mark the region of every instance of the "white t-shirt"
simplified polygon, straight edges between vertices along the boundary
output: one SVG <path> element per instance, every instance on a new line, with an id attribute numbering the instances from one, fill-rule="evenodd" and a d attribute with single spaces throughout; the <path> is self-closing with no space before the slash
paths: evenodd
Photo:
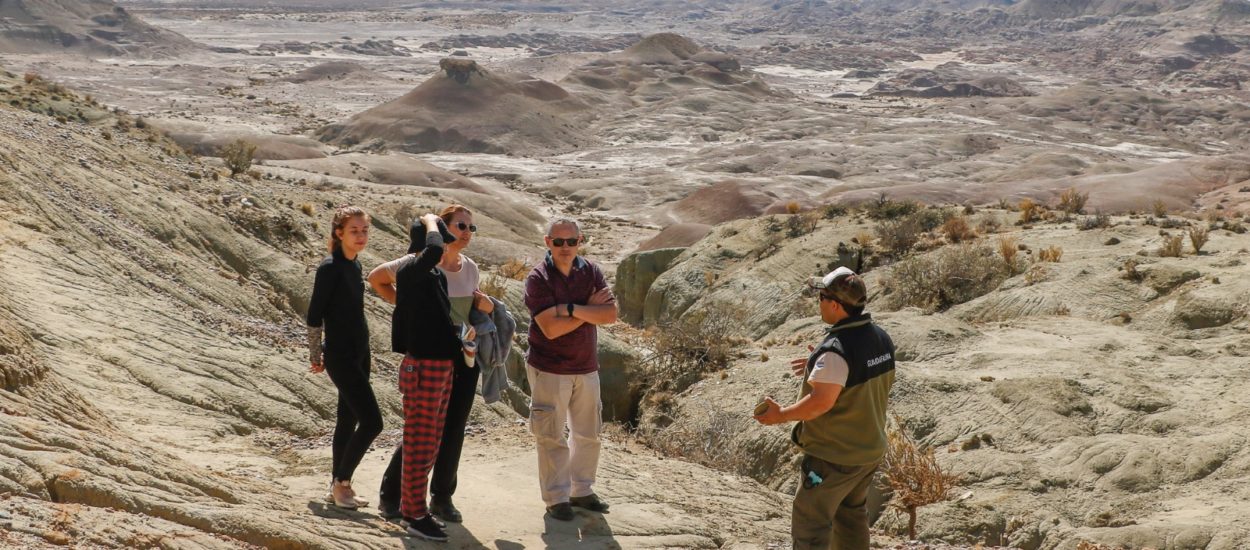
<path id="1" fill-rule="evenodd" d="M 843 357 L 833 352 L 825 352 L 816 361 L 808 378 L 808 382 L 836 384 L 845 387 L 849 374 L 849 366 Z"/>
<path id="2" fill-rule="evenodd" d="M 448 296 L 450 301 L 452 321 L 458 324 L 467 321 L 473 302 L 474 291 L 479 287 L 480 277 L 478 268 L 475 262 L 462 254 L 460 270 L 454 272 L 443 269 L 448 285 Z M 407 256 L 402 257 L 385 263 L 379 266 L 390 273 L 393 279 L 395 278 L 400 264 Z"/>

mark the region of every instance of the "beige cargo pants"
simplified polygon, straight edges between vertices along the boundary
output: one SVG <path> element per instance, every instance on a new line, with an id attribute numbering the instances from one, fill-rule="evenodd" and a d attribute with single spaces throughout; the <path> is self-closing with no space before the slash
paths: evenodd
<path id="1" fill-rule="evenodd" d="M 800 472 L 803 479 L 793 504 L 792 523 L 793 550 L 867 550 L 869 546 L 869 525 L 866 507 L 868 489 L 878 465 L 844 466 L 831 463 L 806 454 Z M 811 472 L 821 481 L 814 485 L 815 478 L 810 477 Z"/>

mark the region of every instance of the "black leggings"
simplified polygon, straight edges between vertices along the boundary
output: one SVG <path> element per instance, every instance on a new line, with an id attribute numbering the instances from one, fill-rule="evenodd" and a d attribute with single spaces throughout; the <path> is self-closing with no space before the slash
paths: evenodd
<path id="1" fill-rule="evenodd" d="M 481 367 L 466 368 L 462 358 L 454 360 L 455 368 L 443 432 L 438 454 L 431 476 L 430 488 L 431 500 L 451 497 L 457 489 L 458 469 L 462 451 L 467 423 L 475 397 Z M 397 509 L 400 501 L 400 482 L 402 463 L 401 447 L 397 446 L 382 480 L 379 497 L 382 506 L 388 506 Z"/>
<path id="2" fill-rule="evenodd" d="M 370 371 L 370 356 L 367 352 L 360 356 L 350 357 L 333 357 L 327 354 L 324 360 L 326 371 L 338 390 L 337 422 L 333 437 L 332 450 L 333 480 L 350 480 L 374 439 L 382 432 L 383 424 L 381 412 L 369 381 Z"/>

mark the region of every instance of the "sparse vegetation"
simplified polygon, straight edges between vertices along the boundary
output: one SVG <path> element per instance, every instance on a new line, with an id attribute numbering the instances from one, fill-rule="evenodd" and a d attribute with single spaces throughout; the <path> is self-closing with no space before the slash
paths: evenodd
<path id="1" fill-rule="evenodd" d="M 300 206 L 300 210 L 306 215 L 312 217 L 316 215 L 316 207 L 311 203 L 302 203 Z"/>
<path id="2" fill-rule="evenodd" d="M 1076 214 L 1083 213 L 1085 205 L 1089 197 L 1089 193 L 1081 193 L 1074 188 L 1069 188 L 1060 194 L 1058 208 L 1068 214 Z"/>
<path id="3" fill-rule="evenodd" d="M 789 201 L 785 206 L 786 212 L 791 215 L 797 215 L 801 210 L 801 205 L 796 201 Z"/>
<path id="4" fill-rule="evenodd" d="M 1020 213 L 1019 220 L 1019 224 L 1026 224 L 1040 220 L 1044 211 L 1044 207 L 1031 199 L 1026 198 L 1019 201 L 1018 208 Z"/>
<path id="5" fill-rule="evenodd" d="M 510 258 L 501 265 L 498 271 L 500 275 L 506 278 L 514 280 L 524 280 L 528 275 L 532 268 L 528 260 L 519 258 Z"/>
<path id="6" fill-rule="evenodd" d="M 23 81 L 27 84 L 33 84 L 37 81 L 40 80 L 40 76 L 36 73 L 32 72 L 26 72 L 23 77 Z"/>
<path id="7" fill-rule="evenodd" d="M 942 502 L 950 499 L 959 482 L 958 477 L 950 473 L 937 462 L 932 447 L 922 447 L 909 435 L 896 416 L 887 434 L 888 446 L 882 465 L 882 473 L 894 492 L 888 506 L 908 515 L 908 538 L 914 540 L 916 536 L 916 525 L 919 508 Z"/>
<path id="8" fill-rule="evenodd" d="M 1152 211 L 1154 216 L 1158 218 L 1164 218 L 1168 215 L 1167 207 L 1166 203 L 1160 199 L 1156 199 L 1152 204 Z"/>
<path id="9" fill-rule="evenodd" d="M 1200 254 L 1203 247 L 1207 242 L 1209 238 L 1209 228 L 1205 226 L 1193 226 L 1188 229 L 1188 235 L 1194 254 Z"/>
<path id="10" fill-rule="evenodd" d="M 227 168 L 231 169 L 231 176 L 247 172 L 251 167 L 256 147 L 257 146 L 239 138 L 222 149 L 222 158 Z"/>
<path id="11" fill-rule="evenodd" d="M 1019 272 L 1019 263 L 1017 259 L 1019 248 L 1017 239 L 1014 236 L 1006 235 L 999 238 L 997 243 L 999 255 L 1005 267 L 1009 273 L 1014 274 Z"/>
<path id="12" fill-rule="evenodd" d="M 1110 216 L 1104 214 L 1100 211 L 1096 211 L 1094 215 L 1082 218 L 1078 225 L 1078 229 L 1083 231 L 1111 227 Z"/>
<path id="13" fill-rule="evenodd" d="M 912 306 L 931 311 L 940 311 L 983 295 L 995 289 L 1016 271 L 1007 268 L 1008 264 L 1000 260 L 990 247 L 965 244 L 943 248 L 930 254 L 909 258 L 898 263 L 883 283 L 889 305 L 895 309 Z"/>
<path id="14" fill-rule="evenodd" d="M 786 224 L 788 237 L 795 238 L 811 233 L 816 230 L 819 219 L 819 215 L 814 212 L 808 212 L 806 213 L 796 213 L 788 218 Z"/>
<path id="15" fill-rule="evenodd" d="M 1133 282 L 1141 282 L 1144 278 L 1144 274 L 1136 269 L 1139 265 L 1138 260 L 1131 258 L 1125 260 L 1120 269 L 1123 271 L 1122 277 Z"/>
<path id="16" fill-rule="evenodd" d="M 648 392 L 660 391 L 678 393 L 698 381 L 703 375 L 725 369 L 746 341 L 737 335 L 738 328 L 747 315 L 741 305 L 724 304 L 720 307 L 689 312 L 677 319 L 662 323 L 649 332 L 652 354 L 646 361 L 651 369 L 653 382 Z"/>
<path id="17" fill-rule="evenodd" d="M 1062 248 L 1054 245 L 1039 250 L 1037 258 L 1039 262 L 1059 263 L 1063 254 Z"/>
<path id="18" fill-rule="evenodd" d="M 497 272 L 493 272 L 481 281 L 480 288 L 482 292 L 494 298 L 501 300 L 505 298 L 507 289 L 506 278 Z"/>
<path id="19" fill-rule="evenodd" d="M 920 209 L 920 205 L 912 201 L 896 201 L 889 198 L 885 193 L 881 193 L 875 200 L 867 204 L 865 210 L 869 218 L 879 220 L 891 220 L 903 217 L 913 213 Z"/>
<path id="20" fill-rule="evenodd" d="M 1164 257 L 1181 257 L 1183 253 L 1184 236 L 1179 234 L 1174 236 L 1164 234 L 1163 241 L 1158 251 L 1159 256 Z"/>
<path id="21" fill-rule="evenodd" d="M 978 235 L 969 225 L 966 217 L 962 215 L 957 215 L 948 219 L 941 227 L 941 231 L 949 243 L 958 243 L 975 239 Z"/>

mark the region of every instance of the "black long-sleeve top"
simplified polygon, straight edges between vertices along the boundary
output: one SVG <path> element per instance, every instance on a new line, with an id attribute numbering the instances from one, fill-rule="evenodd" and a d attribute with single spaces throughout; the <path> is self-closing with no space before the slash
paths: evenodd
<path id="1" fill-rule="evenodd" d="M 409 255 L 399 267 L 396 274 L 396 305 L 392 321 L 392 351 L 423 359 L 453 359 L 461 350 L 461 342 L 456 329 L 451 320 L 446 277 L 437 266 L 444 252 L 444 241 L 439 232 L 429 232 L 426 236 L 424 249 L 415 255 Z"/>
<path id="2" fill-rule="evenodd" d="M 368 327 L 364 312 L 364 284 L 361 265 L 355 260 L 348 260 L 337 248 L 330 257 L 324 259 L 317 268 L 307 319 L 308 327 L 325 327 L 325 351 L 327 355 L 350 356 L 366 353 L 369 347 Z"/>

